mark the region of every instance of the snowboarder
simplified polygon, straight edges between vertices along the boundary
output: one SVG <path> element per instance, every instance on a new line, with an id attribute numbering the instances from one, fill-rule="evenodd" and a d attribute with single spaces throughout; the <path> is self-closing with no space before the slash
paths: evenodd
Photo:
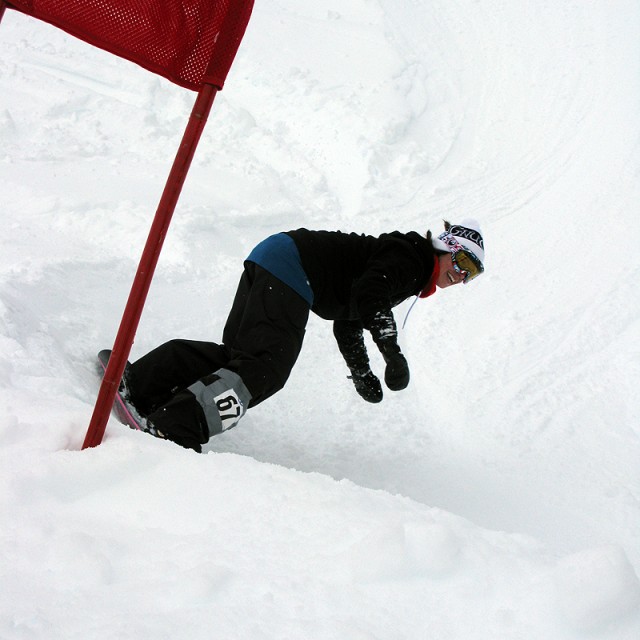
<path id="1" fill-rule="evenodd" d="M 381 402 L 383 395 L 381 382 L 371 369 L 362 330 L 369 331 L 385 362 L 384 382 L 391 391 L 406 389 L 410 376 L 408 364 L 397 343 L 397 331 L 392 308 L 413 295 L 425 298 L 439 289 L 468 282 L 483 272 L 484 246 L 480 228 L 476 220 L 467 219 L 455 225 L 445 222 L 445 231 L 436 238 L 430 234 L 392 232 L 378 237 L 349 233 L 300 229 L 273 235 L 257 245 L 246 259 L 237 292 L 223 332 L 222 344 L 178 339 L 167 342 L 126 367 L 120 392 L 139 417 L 142 430 L 197 451 L 213 436 L 236 425 L 244 413 L 284 387 L 301 349 L 310 310 L 333 323 L 333 332 L 357 392 L 366 402 Z"/>

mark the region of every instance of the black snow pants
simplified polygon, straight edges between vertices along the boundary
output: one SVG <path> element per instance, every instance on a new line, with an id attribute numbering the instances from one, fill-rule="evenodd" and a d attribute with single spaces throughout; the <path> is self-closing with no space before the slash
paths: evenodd
<path id="1" fill-rule="evenodd" d="M 258 265 L 247 261 L 224 330 L 221 344 L 209 342 L 175 339 L 161 345 L 130 365 L 127 378 L 131 402 L 163 436 L 183 446 L 198 451 L 212 436 L 236 425 L 247 409 L 260 403 L 284 387 L 301 349 L 309 314 L 309 304 L 295 291 Z"/>

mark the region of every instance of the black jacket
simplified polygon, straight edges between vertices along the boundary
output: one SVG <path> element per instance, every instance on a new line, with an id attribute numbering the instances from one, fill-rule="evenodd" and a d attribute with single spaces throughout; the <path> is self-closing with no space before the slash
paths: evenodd
<path id="1" fill-rule="evenodd" d="M 431 241 L 415 232 L 403 233 L 397 231 L 376 237 L 362 234 L 300 229 L 287 233 L 295 242 L 300 254 L 302 265 L 314 294 L 313 311 L 322 318 L 330 320 L 343 319 L 359 320 L 368 330 L 374 317 L 379 312 L 385 313 L 407 298 L 419 294 L 428 283 L 433 273 L 435 256 Z"/>

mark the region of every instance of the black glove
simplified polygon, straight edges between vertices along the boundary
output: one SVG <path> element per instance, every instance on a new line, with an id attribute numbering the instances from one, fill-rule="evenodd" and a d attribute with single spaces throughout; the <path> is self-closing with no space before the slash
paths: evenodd
<path id="1" fill-rule="evenodd" d="M 397 343 L 397 331 L 395 321 L 391 311 L 377 312 L 370 324 L 369 330 L 386 363 L 385 376 L 385 383 L 390 390 L 397 391 L 406 388 L 410 379 L 410 374 L 408 364 Z"/>
<path id="2" fill-rule="evenodd" d="M 352 372 L 351 378 L 354 384 L 356 390 L 361 397 L 368 402 L 375 403 L 382 401 L 383 397 L 383 393 L 380 381 L 370 370 L 363 372 Z"/>
<path id="3" fill-rule="evenodd" d="M 396 391 L 404 389 L 409 385 L 410 375 L 408 364 L 404 355 L 399 351 L 388 356 L 382 353 L 386 363 L 385 374 L 385 383 L 390 390 Z"/>

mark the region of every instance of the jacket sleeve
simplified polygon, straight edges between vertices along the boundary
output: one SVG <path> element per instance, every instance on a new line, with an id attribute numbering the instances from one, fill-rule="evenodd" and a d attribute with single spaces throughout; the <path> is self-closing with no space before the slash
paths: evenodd
<path id="1" fill-rule="evenodd" d="M 375 318 L 379 313 L 390 320 L 385 320 L 387 331 L 397 336 L 391 310 L 393 306 L 419 289 L 419 278 L 422 271 L 422 265 L 418 257 L 405 242 L 391 239 L 384 241 L 379 251 L 372 255 L 361 275 L 354 283 L 352 293 L 355 310 L 365 329 L 375 332 L 377 328 L 383 328 Z"/>
<path id="2" fill-rule="evenodd" d="M 397 331 L 393 313 L 389 312 L 379 312 L 374 316 L 370 328 L 370 332 L 386 363 L 385 372 L 385 382 L 388 388 L 395 391 L 406 388 L 410 379 L 410 375 L 408 363 L 397 342 Z"/>
<path id="3" fill-rule="evenodd" d="M 385 360 L 385 384 L 391 389 L 396 391 L 406 388 L 410 380 L 409 366 L 397 342 L 398 334 L 395 320 L 391 308 L 396 304 L 417 289 L 418 277 L 420 267 L 415 253 L 407 248 L 406 243 L 390 241 L 385 244 L 383 250 L 373 256 L 360 279 L 354 285 L 355 300 L 363 326 L 370 331 L 372 338 Z"/>
<path id="4" fill-rule="evenodd" d="M 369 370 L 370 367 L 368 355 L 364 341 L 362 323 L 356 320 L 340 319 L 336 319 L 333 325 L 333 332 L 340 351 L 349 369 L 353 373 L 363 373 Z"/>

